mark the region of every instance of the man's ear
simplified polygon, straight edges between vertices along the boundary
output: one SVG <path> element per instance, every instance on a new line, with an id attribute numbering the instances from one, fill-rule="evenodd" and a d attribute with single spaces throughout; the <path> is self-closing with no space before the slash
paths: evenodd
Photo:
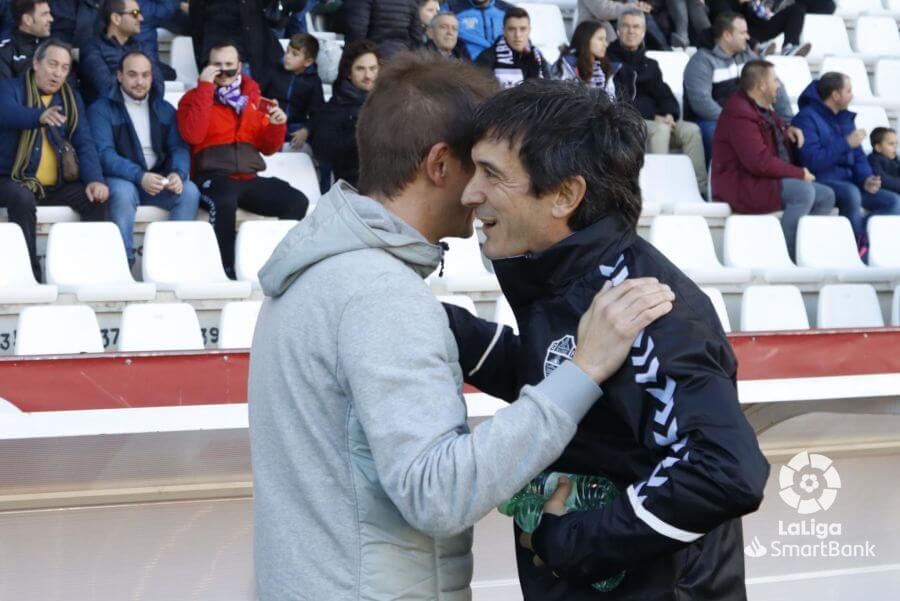
<path id="1" fill-rule="evenodd" d="M 452 155 L 449 145 L 444 142 L 440 142 L 432 146 L 424 162 L 425 173 L 428 179 L 435 187 L 442 188 L 446 185 L 448 173 L 448 162 Z"/>
<path id="2" fill-rule="evenodd" d="M 576 211 L 584 199 L 586 191 L 586 183 L 584 177 L 580 175 L 566 178 L 563 182 L 559 190 L 558 195 L 551 208 L 551 215 L 555 218 L 568 220 L 571 215 Z"/>

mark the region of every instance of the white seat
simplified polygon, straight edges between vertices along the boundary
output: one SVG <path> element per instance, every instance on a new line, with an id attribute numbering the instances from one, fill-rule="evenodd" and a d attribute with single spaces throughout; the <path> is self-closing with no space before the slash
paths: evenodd
<path id="1" fill-rule="evenodd" d="M 458 294 L 453 295 L 438 295 L 437 298 L 441 303 L 444 303 L 462 308 L 477 316 L 476 306 L 472 298 L 466 295 Z"/>
<path id="2" fill-rule="evenodd" d="M 36 212 L 36 220 L 37 224 L 49 224 L 61 222 L 75 222 L 80 221 L 79 215 L 72 208 L 65 206 L 38 206 Z M 0 218 L 4 221 L 8 219 L 7 209 L 0 207 Z"/>
<path id="3" fill-rule="evenodd" d="M 183 82 L 176 80 L 170 80 L 164 82 L 164 94 L 173 93 L 183 93 L 185 90 L 185 86 Z"/>
<path id="4" fill-rule="evenodd" d="M 568 38 L 560 8 L 557 4 L 543 3 L 520 3 L 518 7 L 528 12 L 531 24 L 531 40 L 541 51 L 547 61 L 554 63 L 559 57 L 559 47 L 568 43 Z"/>
<path id="5" fill-rule="evenodd" d="M 185 93 L 184 91 L 166 91 L 163 99 L 177 109 L 181 99 Z"/>
<path id="6" fill-rule="evenodd" d="M 862 14 L 877 14 L 886 12 L 882 4 L 881 0 L 837 0 L 836 5 L 836 9 L 834 14 L 846 19 L 854 20 Z"/>
<path id="7" fill-rule="evenodd" d="M 517 320 L 513 311 L 506 297 L 501 295 L 495 302 L 494 316 L 493 320 L 498 323 L 511 327 L 514 333 L 518 336 L 519 330 Z"/>
<path id="8" fill-rule="evenodd" d="M 873 216 L 868 220 L 867 230 L 869 241 L 869 247 L 868 264 L 873 267 L 881 267 L 896 268 L 900 267 L 900 216 Z"/>
<path id="9" fill-rule="evenodd" d="M 277 246 L 285 236 L 298 222 L 294 220 L 255 220 L 242 223 L 237 233 L 235 248 L 235 273 L 238 280 L 250 282 L 254 289 L 260 289 L 258 272 L 268 260 Z"/>
<path id="10" fill-rule="evenodd" d="M 167 221 L 170 215 L 168 211 L 164 209 L 150 205 L 142 205 L 137 207 L 135 215 L 135 223 L 148 223 L 156 221 Z"/>
<path id="11" fill-rule="evenodd" d="M 891 321 L 891 325 L 896 327 L 900 326 L 900 285 L 894 290 L 892 302 Z"/>
<path id="12" fill-rule="evenodd" d="M 900 97 L 900 59 L 886 59 L 882 58 L 876 63 L 874 81 L 875 90 L 879 96 L 886 97 Z"/>
<path id="13" fill-rule="evenodd" d="M 832 71 L 846 74 L 851 80 L 854 97 L 853 102 L 856 108 L 862 105 L 876 105 L 892 111 L 900 110 L 900 98 L 882 97 L 876 97 L 873 93 L 869 83 L 868 74 L 866 66 L 860 58 L 852 57 L 826 57 L 822 63 L 821 73 Z"/>
<path id="14" fill-rule="evenodd" d="M 27 307 L 18 315 L 15 355 L 47 355 L 89 353 L 102 353 L 104 349 L 98 322 L 92 309 L 84 305 L 52 305 Z"/>
<path id="15" fill-rule="evenodd" d="M 808 58 L 818 62 L 827 55 L 853 55 L 843 18 L 832 15 L 806 14 L 801 35 L 801 43 L 811 43 L 811 50 Z"/>
<path id="16" fill-rule="evenodd" d="M 705 217 L 726 217 L 732 213 L 728 203 L 704 201 L 698 190 L 696 176 L 689 158 L 682 154 L 646 154 L 644 165 L 641 170 L 639 179 L 642 201 L 660 205 L 662 212 L 687 215 L 701 215 Z"/>
<path id="17" fill-rule="evenodd" d="M 669 51 L 647 51 L 646 56 L 658 62 L 662 75 L 663 81 L 669 86 L 681 105 L 684 91 L 683 86 L 683 77 L 686 66 L 691 56 L 685 52 Z"/>
<path id="18" fill-rule="evenodd" d="M 47 303 L 52 303 L 57 300 L 58 290 L 56 286 L 38 284 L 34 277 L 32 270 L 26 242 L 22 231 L 19 225 L 14 223 L 0 223 L 0 276 L 0 304 Z"/>
<path id="19" fill-rule="evenodd" d="M 863 328 L 884 327 L 884 321 L 877 295 L 874 287 L 868 284 L 835 284 L 823 286 L 819 293 L 817 313 L 817 328 Z"/>
<path id="20" fill-rule="evenodd" d="M 184 303 L 146 303 L 127 305 L 122 313 L 118 349 L 121 352 L 169 351 L 202 350 L 204 346 L 199 323 L 196 313 L 191 305 Z"/>
<path id="21" fill-rule="evenodd" d="M 251 348 L 253 335 L 258 315 L 262 305 L 262 301 L 237 301 L 228 303 L 224 306 L 220 314 L 218 348 L 222 349 L 233 348 Z"/>
<path id="22" fill-rule="evenodd" d="M 796 56 L 788 56 L 772 55 L 765 59 L 775 65 L 776 74 L 783 85 L 788 96 L 792 100 L 796 100 L 812 80 L 812 75 L 808 63 L 805 58 Z"/>
<path id="23" fill-rule="evenodd" d="M 855 28 L 856 48 L 859 53 L 869 55 L 900 56 L 900 36 L 895 19 L 889 16 L 862 16 L 857 19 Z"/>
<path id="24" fill-rule="evenodd" d="M 156 284 L 135 282 L 130 271 L 121 235 L 117 226 L 110 222 L 92 222 L 88 223 L 59 223 L 52 226 L 47 243 L 46 269 L 47 281 L 58 286 L 60 292 L 72 294 L 81 302 L 120 302 L 153 300 L 156 295 Z"/>
<path id="25" fill-rule="evenodd" d="M 490 273 L 484 265 L 477 237 L 474 233 L 467 238 L 447 238 L 443 240 L 450 248 L 444 253 L 443 276 L 439 278 L 435 274 L 433 282 L 443 284 L 448 293 L 486 292 L 495 293 L 500 291 L 499 283 L 495 275 Z"/>
<path id="26" fill-rule="evenodd" d="M 741 307 L 741 331 L 773 331 L 809 329 L 810 326 L 803 299 L 799 289 L 795 286 L 787 285 L 775 286 L 749 286 L 744 289 Z"/>
<path id="27" fill-rule="evenodd" d="M 170 58 L 171 66 L 176 72 L 177 80 L 183 83 L 188 88 L 195 88 L 199 75 L 196 64 L 192 38 L 185 36 L 177 36 L 171 41 Z"/>
<path id="28" fill-rule="evenodd" d="M 22 412 L 18 407 L 14 405 L 9 401 L 1 397 L 0 398 L 0 414 L 21 414 Z"/>
<path id="29" fill-rule="evenodd" d="M 867 154 L 871 153 L 872 149 L 869 134 L 877 127 L 890 127 L 889 119 L 886 111 L 882 106 L 870 105 L 850 105 L 849 111 L 856 113 L 855 124 L 857 128 L 861 128 L 866 130 L 866 135 L 863 137 L 862 146 L 863 151 Z"/>
<path id="30" fill-rule="evenodd" d="M 754 275 L 770 283 L 801 283 L 822 281 L 825 275 L 824 270 L 798 267 L 790 259 L 783 232 L 779 219 L 771 215 L 733 215 L 725 221 L 723 248 L 724 252 L 724 262 L 726 266 L 750 269 Z"/>
<path id="31" fill-rule="evenodd" d="M 717 288 L 705 287 L 701 288 L 701 290 L 710 300 L 723 328 L 726 333 L 730 333 L 732 330 L 723 295 Z"/>
<path id="32" fill-rule="evenodd" d="M 867 266 L 860 259 L 852 230 L 848 220 L 840 216 L 805 216 L 800 219 L 797 234 L 797 262 L 800 266 L 817 268 L 825 270 L 826 276 L 844 282 L 890 281 L 900 277 L 900 268 L 873 267 Z"/>
<path id="33" fill-rule="evenodd" d="M 144 251 L 142 265 L 143 281 L 156 283 L 158 290 L 173 291 L 176 297 L 183 300 L 198 299 L 240 299 L 248 297 L 251 292 L 251 283 L 244 281 L 230 281 L 223 268 L 217 243 L 212 227 L 209 223 L 197 221 L 168 221 L 149 223 L 144 238 Z"/>
<path id="34" fill-rule="evenodd" d="M 302 192 L 307 197 L 311 210 L 321 195 L 317 174 L 315 168 L 309 155 L 298 152 L 291 153 L 278 153 L 264 157 L 267 168 L 258 175 L 268 177 L 277 177 L 287 182 L 294 188 Z"/>
<path id="35" fill-rule="evenodd" d="M 649 241 L 661 251 L 670 260 L 693 280 L 699 284 L 723 284 L 748 282 L 752 277 L 749 269 L 723 267 L 716 256 L 710 231 L 705 218 L 698 216 L 662 215 L 655 218 L 650 228 Z"/>

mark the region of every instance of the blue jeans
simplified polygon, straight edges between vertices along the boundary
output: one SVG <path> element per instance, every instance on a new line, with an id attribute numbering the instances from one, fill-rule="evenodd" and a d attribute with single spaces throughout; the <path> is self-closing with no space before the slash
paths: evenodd
<path id="1" fill-rule="evenodd" d="M 835 204 L 835 194 L 833 190 L 823 184 L 785 177 L 781 182 L 781 196 L 783 211 L 781 222 L 790 257 L 795 260 L 796 234 L 800 217 L 807 215 L 829 215 Z"/>
<path id="2" fill-rule="evenodd" d="M 852 182 L 833 180 L 820 180 L 818 182 L 831 188 L 835 193 L 836 202 L 840 215 L 847 217 L 850 221 L 857 242 L 861 243 L 864 239 L 867 218 L 863 219 L 861 207 L 866 209 L 870 215 L 900 215 L 900 195 L 885 189 L 880 190 L 874 194 L 870 194 Z"/>
<path id="3" fill-rule="evenodd" d="M 712 143 L 717 121 L 696 121 L 696 123 L 700 129 L 707 166 L 709 166 L 711 161 Z"/>
<path id="4" fill-rule="evenodd" d="M 170 211 L 170 220 L 176 221 L 196 219 L 198 209 L 200 194 L 195 184 L 189 180 L 184 181 L 184 188 L 179 196 L 165 189 L 155 196 L 151 196 L 141 188 L 128 180 L 111 177 L 106 179 L 110 192 L 109 204 L 110 218 L 120 230 L 130 265 L 134 262 L 133 229 L 136 211 L 139 205 L 151 205 Z"/>

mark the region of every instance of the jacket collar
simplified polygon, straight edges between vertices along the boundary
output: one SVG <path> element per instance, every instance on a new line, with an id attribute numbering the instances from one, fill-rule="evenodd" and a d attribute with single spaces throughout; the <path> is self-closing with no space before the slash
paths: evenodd
<path id="1" fill-rule="evenodd" d="M 629 63 L 635 63 L 640 61 L 644 58 L 646 51 L 646 47 L 643 41 L 636 50 L 626 50 L 621 44 L 619 39 L 617 39 L 611 43 L 608 49 L 608 53 L 610 56 L 614 55 L 619 58 L 622 62 Z"/>
<path id="2" fill-rule="evenodd" d="M 36 47 L 43 41 L 50 38 L 39 38 L 30 33 L 26 33 L 17 28 L 12 31 L 11 37 L 13 42 L 16 47 L 26 46 L 29 47 Z"/>
<path id="3" fill-rule="evenodd" d="M 342 104 L 356 105 L 361 106 L 364 102 L 367 96 L 367 92 L 353 85 L 347 78 L 340 81 L 334 89 L 333 98 Z"/>
<path id="4" fill-rule="evenodd" d="M 118 82 L 108 90 L 105 95 L 108 99 L 116 103 L 124 106 L 125 102 L 124 93 L 121 88 Z M 155 86 L 151 85 L 147 100 L 151 109 L 153 109 L 156 102 L 159 98 L 159 93 Z"/>

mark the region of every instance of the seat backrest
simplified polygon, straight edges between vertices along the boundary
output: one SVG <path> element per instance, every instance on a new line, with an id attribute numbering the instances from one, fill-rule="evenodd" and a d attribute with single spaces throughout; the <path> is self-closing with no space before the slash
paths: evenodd
<path id="1" fill-rule="evenodd" d="M 134 281 L 129 268 L 123 241 L 117 225 L 110 222 L 83 222 L 79 223 L 57 223 L 51 227 L 47 242 L 46 271 L 48 282 L 64 286 L 91 284 L 126 283 Z"/>
<path id="2" fill-rule="evenodd" d="M 547 3 L 520 3 L 518 7 L 528 12 L 531 24 L 531 40 L 535 45 L 555 48 L 568 43 L 564 22 L 559 5 Z"/>
<path id="3" fill-rule="evenodd" d="M 888 10 L 895 12 L 900 12 L 900 0 L 886 0 L 886 6 Z"/>
<path id="4" fill-rule="evenodd" d="M 777 76 L 784 86 L 787 94 L 791 99 L 797 99 L 812 80 L 812 75 L 808 63 L 805 58 L 796 56 L 786 56 L 774 55 L 765 58 L 766 60 L 774 64 Z"/>
<path id="5" fill-rule="evenodd" d="M 812 48 L 808 58 L 821 58 L 827 55 L 843 55 L 852 54 L 852 51 L 844 22 L 842 18 L 834 15 L 806 14 L 801 37 L 801 41 L 810 43 Z"/>
<path id="6" fill-rule="evenodd" d="M 670 88 L 675 96 L 679 98 L 683 97 L 683 78 L 684 72 L 690 57 L 687 53 L 674 51 L 647 51 L 646 56 L 658 62 L 662 75 L 663 80 Z"/>
<path id="7" fill-rule="evenodd" d="M 900 326 L 900 286 L 895 288 L 893 295 L 891 315 L 891 325 L 895 327 Z"/>
<path id="8" fill-rule="evenodd" d="M 468 277 L 484 275 L 489 273 L 483 262 L 477 235 L 473 233 L 469 238 L 446 238 L 442 240 L 447 243 L 449 248 L 444 254 L 444 277 Z"/>
<path id="9" fill-rule="evenodd" d="M 519 331 L 516 317 L 508 301 L 505 296 L 501 295 L 495 301 L 494 315 L 493 320 L 497 323 L 509 326 L 513 329 L 514 333 L 518 335 Z"/>
<path id="10" fill-rule="evenodd" d="M 176 71 L 177 79 L 189 86 L 195 86 L 199 75 L 197 68 L 194 53 L 193 41 L 191 37 L 183 36 L 176 36 L 172 41 L 170 51 L 170 59 L 172 68 Z"/>
<path id="11" fill-rule="evenodd" d="M 197 283 L 227 281 L 213 228 L 209 223 L 197 221 L 166 221 L 150 223 L 147 227 L 144 238 L 144 252 L 142 262 L 143 280 L 148 282 L 167 283 Z"/>
<path id="12" fill-rule="evenodd" d="M 884 327 L 884 322 L 876 291 L 873 286 L 866 284 L 833 284 L 824 286 L 820 289 L 818 302 L 817 323 L 817 328 L 859 328 Z"/>
<path id="13" fill-rule="evenodd" d="M 294 188 L 302 192 L 311 204 L 316 203 L 321 195 L 317 173 L 311 159 L 308 154 L 297 152 L 283 152 L 264 157 L 267 169 L 259 173 L 260 176 L 269 177 L 277 177 L 287 182 Z"/>
<path id="14" fill-rule="evenodd" d="M 139 303 L 126 306 L 122 314 L 118 350 L 124 352 L 199 350 L 204 348 L 199 322 L 195 311 L 192 306 L 186 303 Z"/>
<path id="15" fill-rule="evenodd" d="M 824 268 L 860 268 L 865 267 L 859 257 L 856 243 L 850 223 L 844 216 L 805 216 L 800 219 L 797 234 L 796 256 L 798 265 L 805 267 Z"/>
<path id="16" fill-rule="evenodd" d="M 700 289 L 710 300 L 722 325 L 723 330 L 729 334 L 732 330 L 724 298 L 720 290 L 716 288 L 704 287 Z"/>
<path id="17" fill-rule="evenodd" d="M 810 325 L 801 292 L 796 286 L 787 285 L 765 286 L 749 286 L 744 289 L 741 308 L 741 331 L 769 331 L 809 329 Z"/>
<path id="18" fill-rule="evenodd" d="M 882 58 L 876 63 L 874 79 L 875 90 L 879 96 L 885 97 L 896 98 L 900 97 L 900 59 L 886 59 Z"/>
<path id="19" fill-rule="evenodd" d="M 661 215 L 655 217 L 651 225 L 649 238 L 650 242 L 678 267 L 684 269 L 714 269 L 723 267 L 716 256 L 710 231 L 706 221 L 702 216 L 680 215 Z"/>
<path id="20" fill-rule="evenodd" d="M 243 222 L 239 228 L 235 246 L 235 273 L 238 280 L 250 281 L 255 288 L 259 288 L 258 272 L 268 260 L 275 249 L 285 236 L 298 222 L 294 220 L 254 220 Z"/>
<path id="21" fill-rule="evenodd" d="M 0 256 L 2 260 L 0 264 L 0 286 L 29 286 L 37 284 L 32 271 L 26 242 L 22 230 L 17 223 L 0 223 Z"/>
<path id="22" fill-rule="evenodd" d="M 850 78 L 854 96 L 861 99 L 868 99 L 874 96 L 871 89 L 865 64 L 862 59 L 854 57 L 841 57 L 829 56 L 823 60 L 820 71 L 821 73 L 832 72 L 837 72 L 842 73 Z"/>
<path id="23" fill-rule="evenodd" d="M 746 268 L 781 268 L 794 266 L 789 256 L 782 228 L 777 217 L 770 215 L 732 215 L 726 220 L 724 232 L 724 261 L 726 266 Z"/>
<path id="24" fill-rule="evenodd" d="M 871 216 L 868 221 L 867 230 L 869 241 L 869 250 L 868 261 L 870 266 L 887 267 L 900 267 L 900 216 Z"/>
<path id="25" fill-rule="evenodd" d="M 176 109 L 178 108 L 178 105 L 185 92 L 181 91 L 167 91 L 164 95 L 164 100 L 170 104 Z"/>
<path id="26" fill-rule="evenodd" d="M 19 314 L 15 350 L 16 355 L 44 355 L 90 353 L 102 353 L 104 349 L 98 322 L 94 312 L 88 305 L 48 305 L 42 306 L 27 307 Z"/>
<path id="27" fill-rule="evenodd" d="M 667 205 L 678 202 L 704 202 L 698 190 L 696 178 L 691 161 L 685 154 L 645 154 L 645 161 L 640 173 L 639 182 L 643 201 Z"/>
<path id="28" fill-rule="evenodd" d="M 857 51 L 863 54 L 894 56 L 900 54 L 900 35 L 898 31 L 897 24 L 893 16 L 861 16 L 856 20 L 855 34 Z"/>
<path id="29" fill-rule="evenodd" d="M 239 301 L 227 303 L 223 308 L 220 315 L 218 345 L 219 349 L 232 348 L 250 348 L 258 315 L 262 305 L 262 301 Z"/>
<path id="30" fill-rule="evenodd" d="M 858 14 L 872 11 L 877 12 L 884 10 L 881 0 L 837 0 L 836 4 L 837 8 L 836 12 L 840 14 Z"/>
<path id="31" fill-rule="evenodd" d="M 466 295 L 458 294 L 454 294 L 452 295 L 440 295 L 436 298 L 442 303 L 444 303 L 462 308 L 477 316 L 475 304 L 472 298 Z"/>
<path id="32" fill-rule="evenodd" d="M 866 135 L 863 137 L 862 146 L 863 151 L 867 154 L 871 153 L 872 149 L 869 134 L 877 127 L 890 127 L 889 119 L 886 111 L 882 106 L 872 105 L 850 105 L 849 110 L 856 113 L 855 124 L 857 128 L 861 128 L 866 130 Z"/>

